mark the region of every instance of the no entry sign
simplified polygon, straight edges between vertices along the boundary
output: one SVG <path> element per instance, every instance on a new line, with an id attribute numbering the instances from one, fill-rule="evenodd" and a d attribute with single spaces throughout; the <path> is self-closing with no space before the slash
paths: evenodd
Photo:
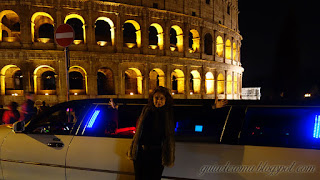
<path id="1" fill-rule="evenodd" d="M 58 45 L 65 47 L 71 46 L 70 45 L 74 40 L 74 34 L 75 34 L 73 29 L 70 25 L 66 24 L 61 24 L 57 29 L 55 33 L 55 39 Z"/>

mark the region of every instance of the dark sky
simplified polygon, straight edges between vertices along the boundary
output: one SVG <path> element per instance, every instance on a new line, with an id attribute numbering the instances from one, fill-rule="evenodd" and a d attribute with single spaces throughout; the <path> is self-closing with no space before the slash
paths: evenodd
<path id="1" fill-rule="evenodd" d="M 316 4 L 312 3 L 299 3 L 295 1 L 289 0 L 250 1 L 246 0 L 239 0 L 239 25 L 240 33 L 243 37 L 241 52 L 241 57 L 242 65 L 245 70 L 243 77 L 243 87 L 262 87 L 262 96 L 267 94 L 274 90 L 278 92 L 273 93 L 285 92 L 294 89 L 297 91 L 295 96 L 299 96 L 309 91 L 315 90 L 319 83 L 318 75 L 320 64 L 320 56 L 319 58 L 320 47 L 317 45 L 320 44 L 320 16 Z"/>

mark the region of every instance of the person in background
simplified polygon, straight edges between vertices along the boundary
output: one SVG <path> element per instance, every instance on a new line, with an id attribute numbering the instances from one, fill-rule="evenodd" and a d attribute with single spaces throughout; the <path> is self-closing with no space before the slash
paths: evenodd
<path id="1" fill-rule="evenodd" d="M 8 107 L 9 110 L 7 110 L 3 113 L 3 117 L 2 120 L 4 124 L 12 124 L 17 121 L 19 120 L 20 116 L 20 114 L 18 110 L 17 111 L 18 105 L 19 104 L 15 102 L 11 102 Z"/>
<path id="2" fill-rule="evenodd" d="M 4 114 L 5 109 L 3 109 L 3 105 L 0 105 L 0 124 L 3 124 L 2 118 L 3 116 L 3 112 Z"/>
<path id="3" fill-rule="evenodd" d="M 40 113 L 47 110 L 49 107 L 50 106 L 47 106 L 45 101 L 42 101 L 42 106 L 39 107 L 39 113 Z"/>
<path id="4" fill-rule="evenodd" d="M 25 102 L 21 105 L 21 112 L 19 121 L 25 121 L 25 123 L 28 123 L 32 117 L 36 114 L 37 110 L 36 112 L 34 105 L 35 104 L 34 99 L 34 94 L 33 92 L 29 92 L 25 94 L 25 98 L 26 98 Z"/>

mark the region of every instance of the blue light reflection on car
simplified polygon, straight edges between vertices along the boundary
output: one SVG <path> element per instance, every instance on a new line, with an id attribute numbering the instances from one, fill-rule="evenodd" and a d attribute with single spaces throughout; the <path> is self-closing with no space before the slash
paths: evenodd
<path id="1" fill-rule="evenodd" d="M 320 125 L 320 115 L 316 115 L 315 118 L 314 129 L 313 133 L 313 137 L 318 139 L 319 137 L 320 139 L 320 131 L 319 133 Z"/>
<path id="2" fill-rule="evenodd" d="M 94 123 L 96 120 L 100 112 L 100 110 L 95 110 L 88 123 L 87 128 L 92 128 Z"/>
<path id="3" fill-rule="evenodd" d="M 195 132 L 202 132 L 203 126 L 201 125 L 195 125 Z"/>

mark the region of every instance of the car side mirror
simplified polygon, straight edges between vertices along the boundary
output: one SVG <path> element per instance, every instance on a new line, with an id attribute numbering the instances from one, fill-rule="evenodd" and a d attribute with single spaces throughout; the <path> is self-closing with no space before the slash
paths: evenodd
<path id="1" fill-rule="evenodd" d="M 16 131 L 16 133 L 25 131 L 25 121 L 18 121 L 13 124 L 13 129 L 15 133 Z"/>

